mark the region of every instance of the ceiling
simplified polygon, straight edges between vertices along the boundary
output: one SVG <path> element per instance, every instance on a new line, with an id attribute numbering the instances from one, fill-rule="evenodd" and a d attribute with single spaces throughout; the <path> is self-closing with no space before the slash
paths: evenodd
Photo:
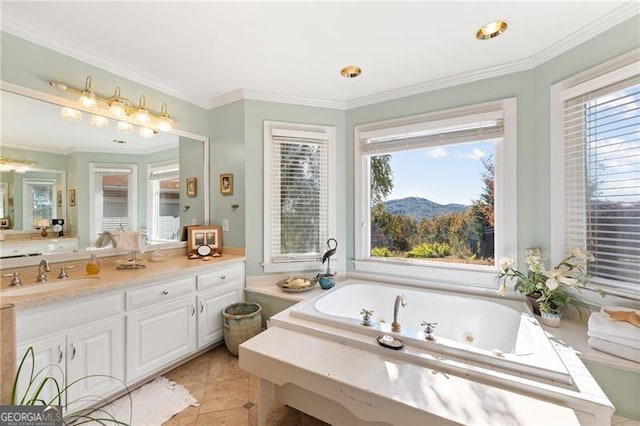
<path id="1" fill-rule="evenodd" d="M 524 1 L 328 2 L 20 2 L 2 1 L 2 29 L 206 108 L 212 107 L 239 96 L 332 106 L 347 108 L 454 84 L 531 68 L 638 13 L 640 5 L 637 1 Z M 475 33 L 479 27 L 495 19 L 505 19 L 510 27 L 501 37 L 486 41 L 476 40 Z M 362 75 L 355 79 L 345 79 L 339 75 L 340 68 L 354 64 L 363 68 Z"/>

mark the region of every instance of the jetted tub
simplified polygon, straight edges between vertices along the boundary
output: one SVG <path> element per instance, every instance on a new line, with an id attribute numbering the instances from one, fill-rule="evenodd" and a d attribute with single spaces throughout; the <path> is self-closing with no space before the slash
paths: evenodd
<path id="1" fill-rule="evenodd" d="M 451 355 L 465 360 L 560 382 L 571 385 L 571 377 L 540 325 L 526 309 L 526 304 L 515 303 L 521 307 L 521 311 L 505 305 L 509 302 L 498 299 L 494 302 L 480 298 L 424 289 L 356 280 L 349 280 L 318 297 L 302 303 L 292 308 L 291 316 L 369 335 L 373 337 L 388 334 L 400 339 L 408 346 Z M 398 321 L 403 329 L 398 333 L 391 332 L 395 298 L 399 294 L 404 295 L 407 305 L 398 309 Z M 421 321 L 437 322 L 433 340 L 426 340 Z M 361 309 L 373 310 L 371 327 L 362 325 Z"/>

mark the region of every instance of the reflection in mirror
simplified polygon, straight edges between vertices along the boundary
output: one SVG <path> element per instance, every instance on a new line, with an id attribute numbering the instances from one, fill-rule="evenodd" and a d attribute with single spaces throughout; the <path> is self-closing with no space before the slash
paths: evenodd
<path id="1" fill-rule="evenodd" d="M 153 244 L 180 240 L 182 226 L 194 223 L 205 224 L 206 192 L 202 191 L 195 197 L 186 197 L 186 178 L 193 177 L 204 182 L 206 170 L 204 141 L 162 132 L 155 133 L 152 138 L 144 138 L 136 131 L 129 133 L 118 132 L 117 123 L 112 122 L 105 128 L 97 126 L 90 113 L 83 112 L 83 120 L 69 121 L 61 118 L 61 106 L 2 89 L 0 101 L 2 105 L 0 155 L 4 159 L 32 163 L 32 170 L 24 173 L 3 164 L 0 178 L 0 229 L 4 237 L 16 234 L 37 232 L 41 227 L 34 227 L 37 219 L 57 220 L 62 223 L 63 237 L 77 237 L 79 249 L 93 246 L 101 232 L 128 229 L 142 231 Z"/>

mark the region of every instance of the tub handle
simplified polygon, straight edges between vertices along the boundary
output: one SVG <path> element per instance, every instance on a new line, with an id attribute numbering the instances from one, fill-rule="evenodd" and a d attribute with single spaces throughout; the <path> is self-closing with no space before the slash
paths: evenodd
<path id="1" fill-rule="evenodd" d="M 375 310 L 368 310 L 364 308 L 363 307 L 359 315 L 363 315 L 362 319 L 361 324 L 365 326 L 371 326 L 372 324 L 371 317 L 374 311 Z"/>
<path id="2" fill-rule="evenodd" d="M 426 327 L 424 328 L 425 338 L 428 340 L 433 340 L 434 338 L 433 333 L 434 335 L 435 328 L 438 323 L 436 322 L 432 322 L 422 321 L 421 326 Z"/>

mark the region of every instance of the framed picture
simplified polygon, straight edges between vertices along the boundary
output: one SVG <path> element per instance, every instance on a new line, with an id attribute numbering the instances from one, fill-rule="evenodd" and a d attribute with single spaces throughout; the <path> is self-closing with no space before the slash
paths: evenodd
<path id="1" fill-rule="evenodd" d="M 233 194 L 233 174 L 231 173 L 227 173 L 225 174 L 221 174 L 220 177 L 220 190 L 221 194 L 225 195 L 229 195 Z"/>
<path id="2" fill-rule="evenodd" d="M 62 198 L 62 191 L 57 191 L 57 205 L 58 207 L 62 207 L 63 203 Z"/>
<path id="3" fill-rule="evenodd" d="M 76 204 L 76 190 L 74 189 L 70 189 L 69 192 L 69 206 L 75 206 Z"/>
<path id="4" fill-rule="evenodd" d="M 215 254 L 222 254 L 222 230 L 221 226 L 207 225 L 195 225 L 193 226 L 188 226 L 188 241 L 187 246 L 189 255 L 198 254 L 202 255 Z M 205 250 L 202 248 L 208 248 Z"/>
<path id="5" fill-rule="evenodd" d="M 10 229 L 11 227 L 11 218 L 9 217 L 2 217 L 4 218 L 0 218 L 0 229 Z"/>
<path id="6" fill-rule="evenodd" d="M 197 195 L 197 178 L 195 177 L 190 177 L 186 179 L 186 190 L 187 196 L 192 197 L 196 197 Z"/>

